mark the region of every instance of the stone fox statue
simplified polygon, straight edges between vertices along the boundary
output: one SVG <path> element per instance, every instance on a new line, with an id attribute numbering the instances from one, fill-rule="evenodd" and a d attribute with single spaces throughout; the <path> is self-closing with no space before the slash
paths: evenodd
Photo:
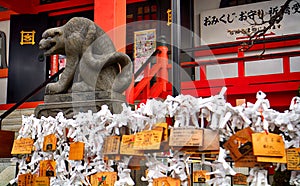
<path id="1" fill-rule="evenodd" d="M 133 74 L 132 71 L 132 61 L 126 54 L 117 52 L 112 42 L 106 33 L 92 21 L 88 19 L 80 17 L 76 17 L 69 20 L 64 26 L 49 29 L 45 31 L 39 44 L 40 49 L 45 50 L 44 55 L 61 54 L 66 55 L 67 62 L 65 68 L 58 81 L 54 83 L 49 83 L 46 87 L 45 94 L 56 94 L 69 92 L 98 91 L 112 91 L 120 93 L 124 92 L 131 83 Z"/>

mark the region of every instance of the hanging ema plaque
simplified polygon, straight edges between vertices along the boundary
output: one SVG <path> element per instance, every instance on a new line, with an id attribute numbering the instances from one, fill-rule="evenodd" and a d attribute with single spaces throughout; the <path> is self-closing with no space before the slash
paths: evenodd
<path id="1" fill-rule="evenodd" d="M 31 154 L 32 150 L 33 150 L 33 146 L 34 140 L 30 138 L 20 138 L 22 139 L 18 139 L 14 140 L 13 146 L 12 149 L 11 154 L 15 155 L 16 154 Z"/>
<path id="2" fill-rule="evenodd" d="M 287 169 L 290 170 L 298 170 L 299 172 L 300 168 L 300 148 L 292 148 L 287 150 Z"/>
<path id="3" fill-rule="evenodd" d="M 171 129 L 170 136 L 169 146 L 190 147 L 199 147 L 203 146 L 203 129 L 184 128 L 185 129 L 177 128 L 173 128 L 175 129 Z"/>
<path id="4" fill-rule="evenodd" d="M 271 133 L 265 134 L 267 133 L 254 133 L 252 134 L 253 152 L 255 156 L 272 156 L 283 157 L 285 154 L 285 148 L 282 136 L 275 134 Z"/>

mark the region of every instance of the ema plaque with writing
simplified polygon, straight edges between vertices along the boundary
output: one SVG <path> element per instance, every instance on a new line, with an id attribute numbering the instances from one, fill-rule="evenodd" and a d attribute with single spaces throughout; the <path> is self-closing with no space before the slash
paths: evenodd
<path id="1" fill-rule="evenodd" d="M 173 128 L 175 129 L 171 129 L 170 136 L 169 146 L 186 147 L 196 147 L 203 146 L 203 129 L 187 128 L 181 129 L 183 128 Z"/>
<path id="2" fill-rule="evenodd" d="M 282 136 L 275 134 L 271 133 L 267 133 L 263 132 L 264 133 L 253 133 L 252 136 L 253 150 L 253 154 L 256 156 L 278 156 L 283 157 L 285 154 L 285 149 L 284 142 Z"/>
<path id="3" fill-rule="evenodd" d="M 290 170 L 300 170 L 300 148 L 292 148 L 287 150 L 287 169 Z"/>
<path id="4" fill-rule="evenodd" d="M 110 155 L 118 154 L 119 153 L 120 141 L 120 136 L 111 136 L 107 137 L 104 141 L 103 150 L 103 154 Z"/>
<path id="5" fill-rule="evenodd" d="M 34 140 L 30 138 L 20 138 L 22 139 L 18 139 L 14 140 L 13 147 L 11 153 L 12 154 L 30 154 L 32 153 Z"/>

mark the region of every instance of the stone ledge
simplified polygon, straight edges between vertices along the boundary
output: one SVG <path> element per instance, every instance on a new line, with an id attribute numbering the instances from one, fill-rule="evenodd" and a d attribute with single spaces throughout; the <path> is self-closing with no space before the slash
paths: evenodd
<path id="1" fill-rule="evenodd" d="M 120 113 L 122 110 L 122 104 L 127 102 L 125 102 L 120 100 L 106 99 L 103 99 L 99 100 L 84 101 L 68 102 L 47 103 L 38 106 L 35 111 L 35 115 L 37 118 L 41 118 L 41 116 L 47 117 L 51 116 L 54 117 L 60 112 L 62 112 L 66 118 L 74 118 L 72 117 L 80 112 L 87 112 L 90 110 L 94 113 L 99 111 L 100 110 L 102 105 L 107 105 L 111 112 L 114 113 Z"/>
<path id="2" fill-rule="evenodd" d="M 44 102 L 47 103 L 67 102 L 72 102 L 89 101 L 103 99 L 114 99 L 121 100 L 125 102 L 126 102 L 126 99 L 124 95 L 116 92 L 100 91 L 96 91 L 94 92 L 79 92 L 62 94 L 46 95 L 44 97 Z"/>

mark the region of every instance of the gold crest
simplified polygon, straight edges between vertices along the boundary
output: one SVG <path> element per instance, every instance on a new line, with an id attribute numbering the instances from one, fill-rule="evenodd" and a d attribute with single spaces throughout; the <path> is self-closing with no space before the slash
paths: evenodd
<path id="1" fill-rule="evenodd" d="M 34 45 L 35 44 L 35 40 L 34 37 L 36 32 L 34 30 L 32 31 L 23 31 L 19 32 L 21 33 L 21 39 L 20 43 L 21 45 L 28 44 Z"/>

